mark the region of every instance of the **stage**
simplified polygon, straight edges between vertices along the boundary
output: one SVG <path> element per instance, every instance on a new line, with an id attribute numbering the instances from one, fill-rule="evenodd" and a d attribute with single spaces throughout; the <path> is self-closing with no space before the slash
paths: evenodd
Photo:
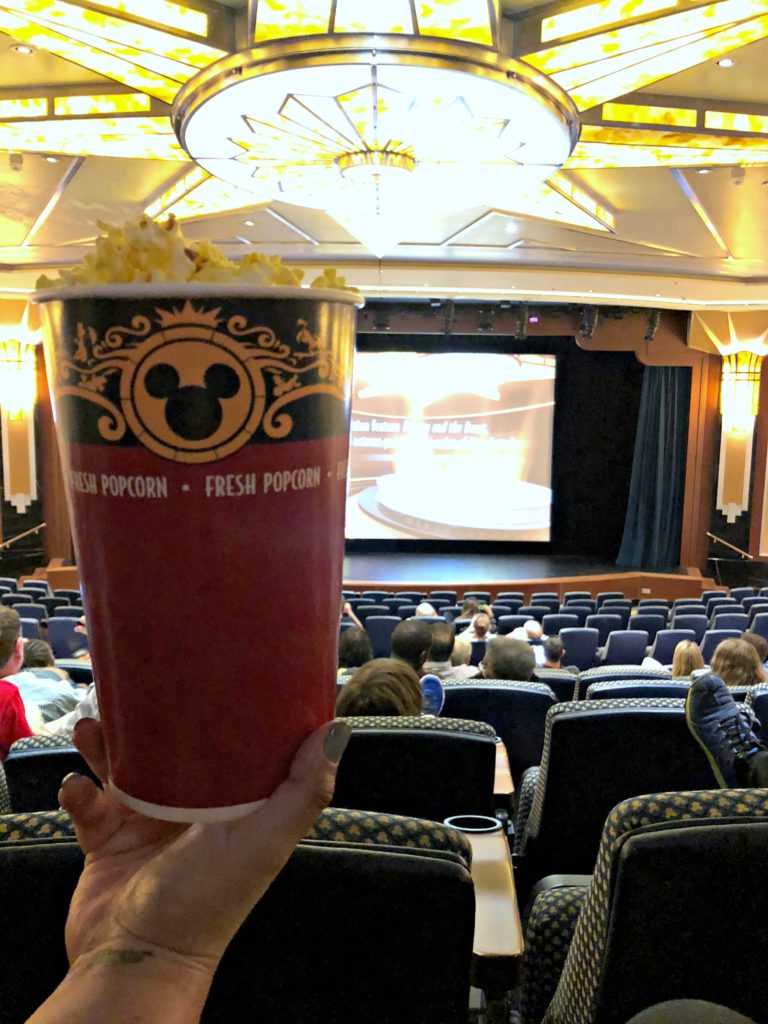
<path id="1" fill-rule="evenodd" d="M 696 570 L 679 568 L 665 573 L 629 571 L 610 563 L 591 561 L 587 558 L 541 554 L 499 554 L 365 553 L 356 552 L 345 555 L 343 575 L 345 590 L 381 589 L 394 592 L 400 589 L 415 589 L 427 592 L 432 589 L 489 590 L 493 593 L 506 590 L 521 590 L 527 597 L 537 590 L 552 590 L 562 595 L 567 590 L 583 590 L 595 593 L 605 590 L 620 590 L 631 598 L 662 597 L 671 599 L 698 595 L 715 584 Z"/>

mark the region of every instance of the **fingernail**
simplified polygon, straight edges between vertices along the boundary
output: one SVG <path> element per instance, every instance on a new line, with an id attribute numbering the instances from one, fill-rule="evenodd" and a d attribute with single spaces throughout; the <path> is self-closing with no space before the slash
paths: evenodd
<path id="1" fill-rule="evenodd" d="M 338 764 L 348 743 L 351 733 L 351 728 L 348 723 L 340 721 L 335 722 L 324 741 L 323 748 L 324 754 L 328 760 L 335 764 Z"/>

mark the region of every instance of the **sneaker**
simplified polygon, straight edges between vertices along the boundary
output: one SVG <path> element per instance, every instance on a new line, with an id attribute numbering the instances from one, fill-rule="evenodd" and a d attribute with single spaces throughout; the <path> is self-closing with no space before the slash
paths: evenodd
<path id="1" fill-rule="evenodd" d="M 421 678 L 420 683 L 423 697 L 422 714 L 427 715 L 438 716 L 442 709 L 444 701 L 444 691 L 440 678 L 433 674 L 427 674 Z"/>
<path id="2" fill-rule="evenodd" d="M 739 781 L 740 769 L 752 755 L 766 748 L 753 732 L 750 720 L 744 709 L 737 704 L 725 683 L 717 676 L 708 672 L 693 679 L 686 700 L 686 719 L 689 729 L 706 754 L 720 788 L 737 788 L 743 784 Z"/>

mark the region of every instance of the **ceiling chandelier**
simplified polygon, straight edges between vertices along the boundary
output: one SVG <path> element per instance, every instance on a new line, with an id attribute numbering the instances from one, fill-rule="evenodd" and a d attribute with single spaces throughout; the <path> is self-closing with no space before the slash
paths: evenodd
<path id="1" fill-rule="evenodd" d="M 281 202 L 325 210 L 378 256 L 409 238 L 410 226 L 426 213 L 481 208 L 554 220 L 580 229 L 614 231 L 615 213 L 571 171 L 656 166 L 673 168 L 768 164 L 768 109 L 704 108 L 700 100 L 639 94 L 656 82 L 768 36 L 766 0 L 571 0 L 525 14 L 501 50 L 499 0 L 250 0 L 246 11 L 201 0 L 0 0 L 0 30 L 21 46 L 47 52 L 102 76 L 103 86 L 0 89 L 0 149 L 77 157 L 92 155 L 186 162 L 175 179 L 148 202 L 147 213 L 195 217 Z"/>
<path id="2" fill-rule="evenodd" d="M 401 237 L 420 210 L 471 205 L 502 206 L 506 197 L 533 188 L 556 172 L 570 155 L 578 136 L 578 113 L 567 93 L 536 69 L 497 52 L 498 10 L 493 0 L 454 0 L 437 4 L 328 2 L 303 5 L 303 16 L 264 2 L 255 3 L 253 30 L 256 46 L 215 63 L 189 82 L 175 99 L 173 120 L 178 139 L 195 162 L 210 174 L 264 198 L 324 209 L 376 254 L 383 254 Z"/>

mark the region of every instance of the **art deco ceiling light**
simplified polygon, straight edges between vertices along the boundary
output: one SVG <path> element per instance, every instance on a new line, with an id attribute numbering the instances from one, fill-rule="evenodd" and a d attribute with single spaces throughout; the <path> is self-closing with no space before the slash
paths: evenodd
<path id="1" fill-rule="evenodd" d="M 408 226 L 424 210 L 482 207 L 552 219 L 581 228 L 612 231 L 614 214 L 567 173 L 573 169 L 658 166 L 687 167 L 768 164 L 768 110 L 705 110 L 694 100 L 651 102 L 636 90 L 768 36 L 766 0 L 585 0 L 528 14 L 517 26 L 511 57 L 500 52 L 498 0 L 252 0 L 245 12 L 198 0 L 0 0 L 0 30 L 18 42 L 55 54 L 110 79 L 115 86 L 95 90 L 0 91 L 0 148 L 70 156 L 105 155 L 195 161 L 148 210 L 195 217 L 277 200 L 326 210 L 375 253 L 383 254 L 408 237 Z"/>

